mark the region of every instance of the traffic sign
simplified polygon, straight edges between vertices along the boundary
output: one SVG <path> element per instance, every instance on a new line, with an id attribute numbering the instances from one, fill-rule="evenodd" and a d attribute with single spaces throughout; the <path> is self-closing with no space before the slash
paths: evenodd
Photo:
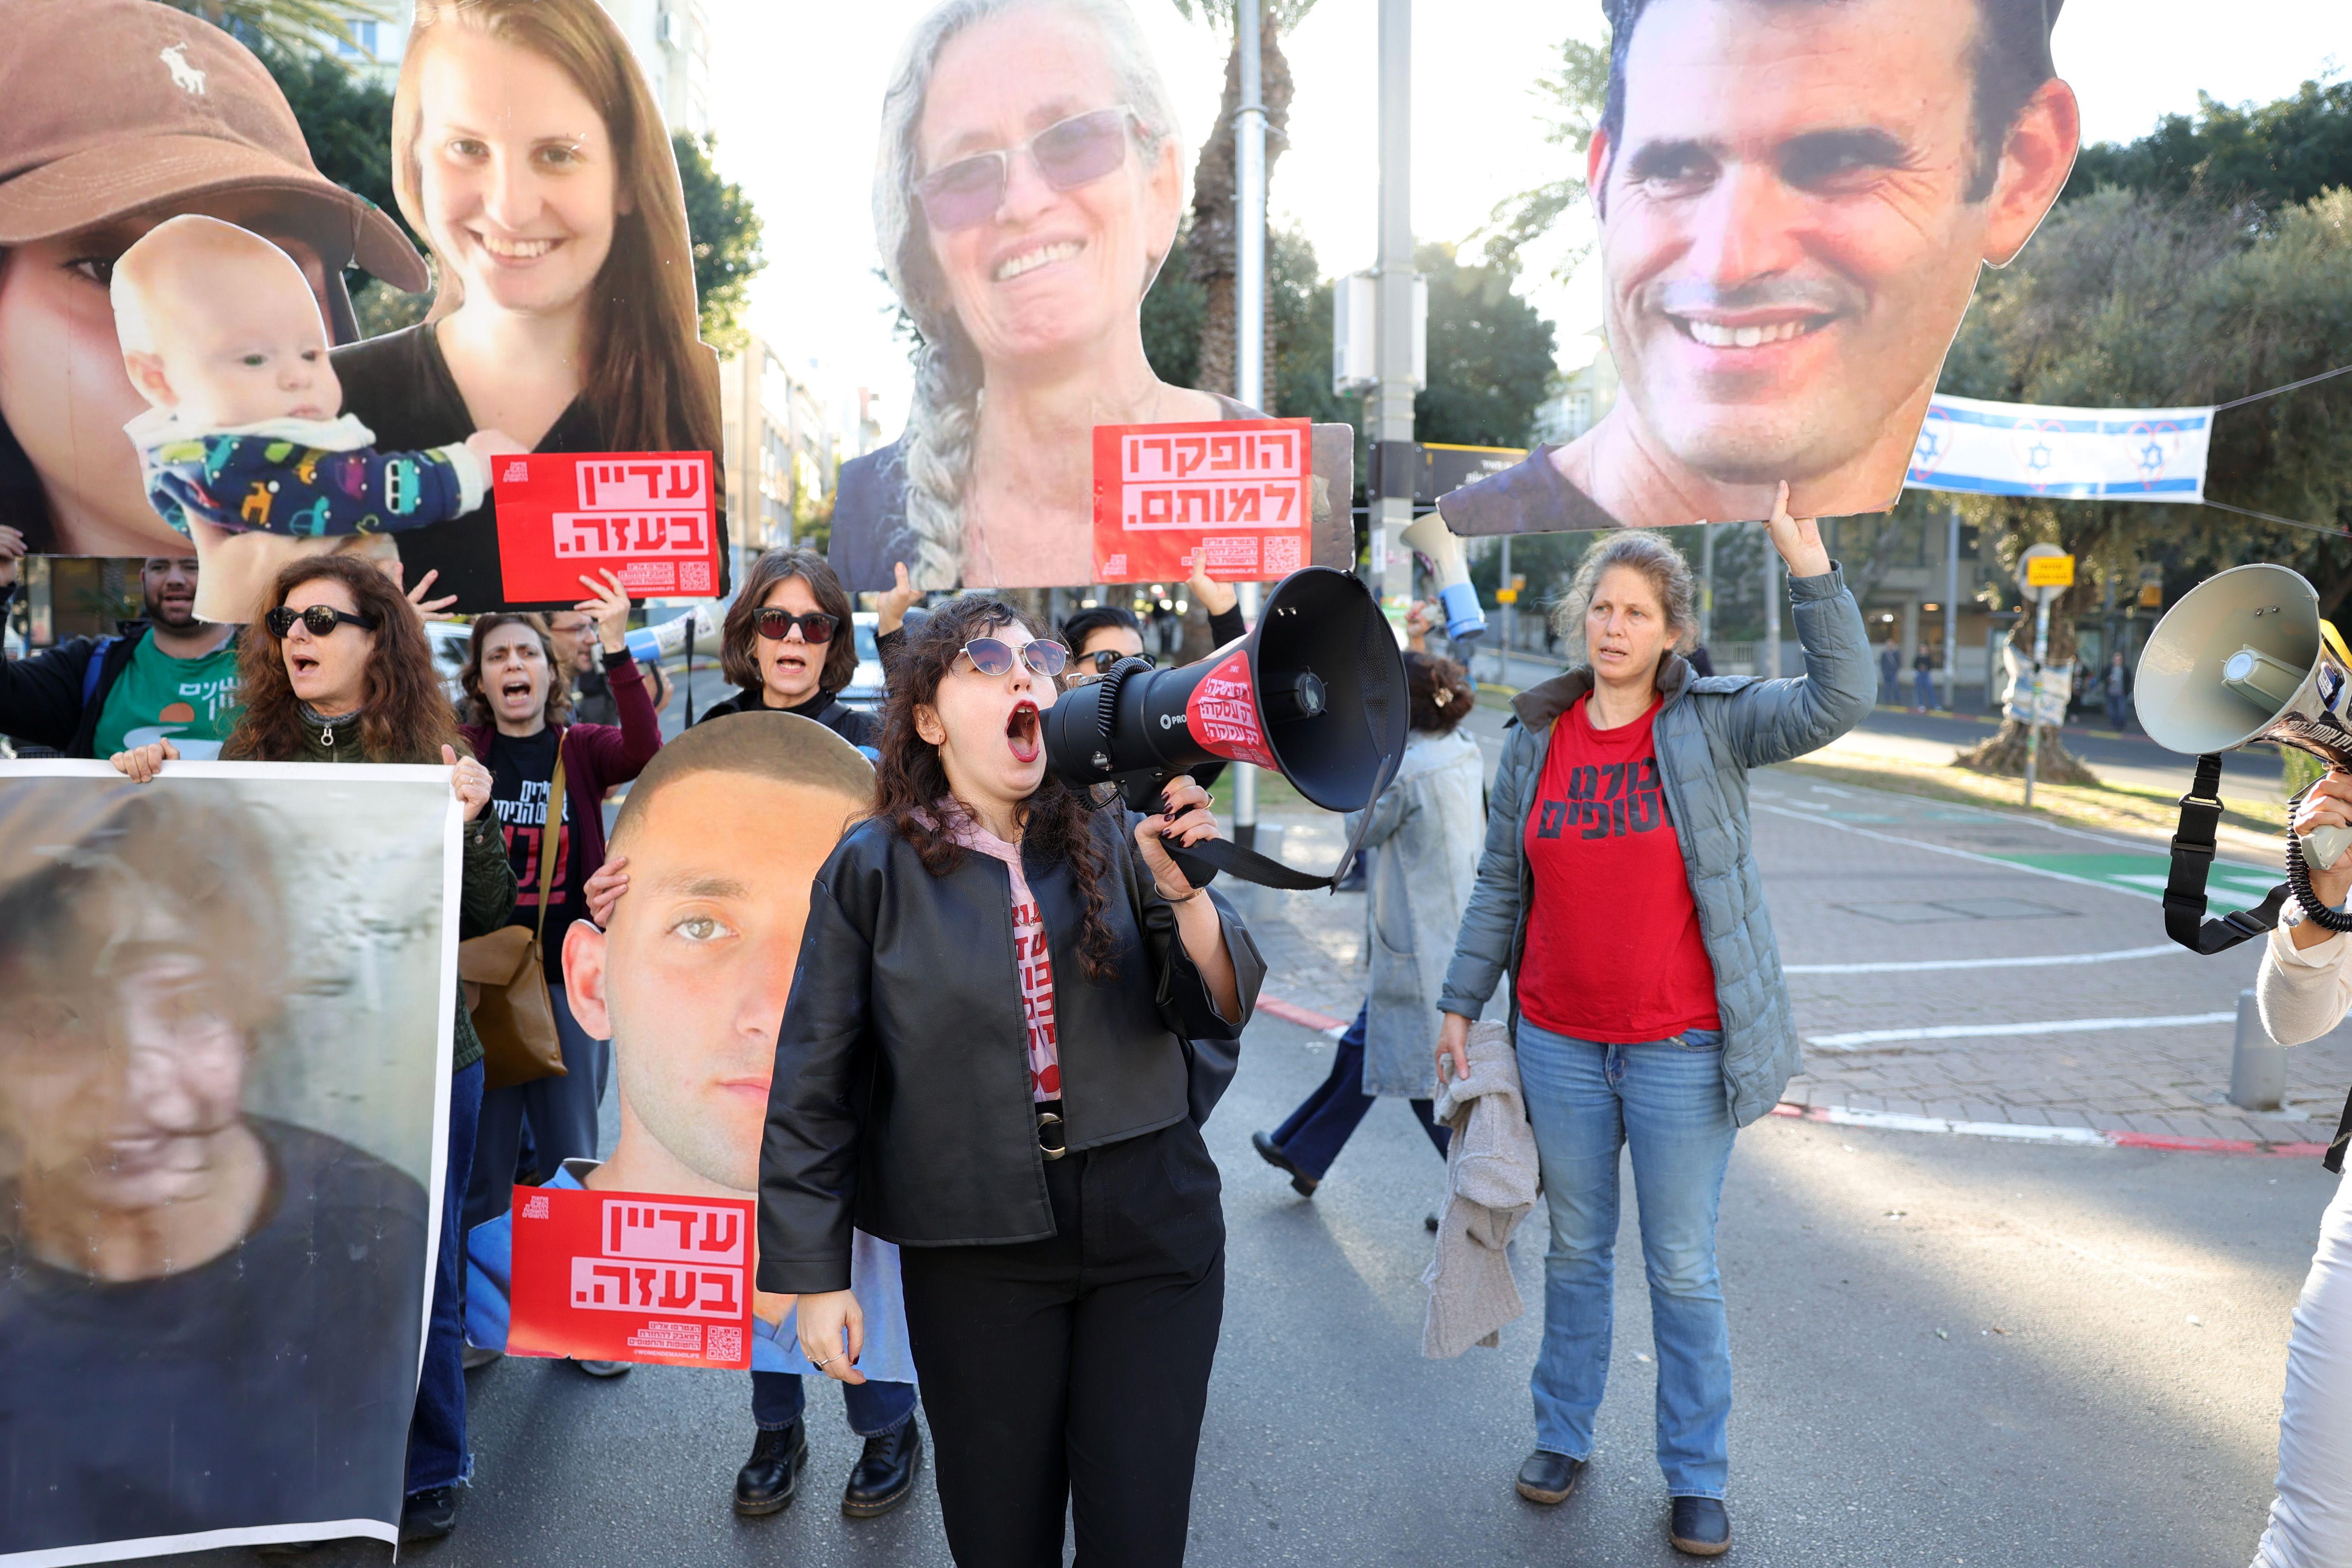
<path id="1" fill-rule="evenodd" d="M 1503 605 L 1515 605 L 1518 596 L 1518 590 L 1512 587 L 1506 587 L 1497 590 L 1496 595 L 1497 603 Z"/>
<path id="2" fill-rule="evenodd" d="M 2072 587 L 2074 580 L 2074 558 L 2069 554 L 2030 558 L 2024 563 L 2027 585 L 2032 587 Z"/>

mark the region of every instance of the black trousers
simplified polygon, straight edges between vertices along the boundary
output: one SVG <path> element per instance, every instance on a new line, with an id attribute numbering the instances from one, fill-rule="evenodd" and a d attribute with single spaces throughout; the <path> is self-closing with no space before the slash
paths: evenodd
<path id="1" fill-rule="evenodd" d="M 1184 1557 L 1196 1453 L 1223 1303 L 1224 1241 L 1218 1173 L 1196 1127 L 1190 1122 L 1045 1163 L 1056 1236 L 1015 1245 L 903 1248 L 900 1262 L 911 1346 L 935 1449 L 935 1474 L 946 1533 L 958 1568 L 1061 1568 L 1066 1503 L 1076 1533 L 1076 1568 L 1175 1568 Z"/>

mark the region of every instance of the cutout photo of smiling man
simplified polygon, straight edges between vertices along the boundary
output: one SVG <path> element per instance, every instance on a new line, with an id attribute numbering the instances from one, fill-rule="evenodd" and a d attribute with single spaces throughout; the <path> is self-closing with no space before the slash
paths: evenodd
<path id="1" fill-rule="evenodd" d="M 1604 114 L 1588 150 L 1588 177 L 1599 234 L 1606 336 L 1622 386 L 1613 408 L 1582 436 L 1441 499 L 1445 523 L 1460 535 L 1675 525 L 1765 517 L 1785 479 L 1794 516 L 1843 516 L 1892 506 L 1946 354 L 1984 265 L 2004 266 L 2020 252 L 2063 186 L 2080 140 L 2074 93 L 2054 72 L 2048 35 L 2063 0 L 1606 0 L 1613 34 Z"/>

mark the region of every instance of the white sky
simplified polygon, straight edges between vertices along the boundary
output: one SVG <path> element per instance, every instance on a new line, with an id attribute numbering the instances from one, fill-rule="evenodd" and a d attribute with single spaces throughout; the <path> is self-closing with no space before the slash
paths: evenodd
<path id="1" fill-rule="evenodd" d="M 841 406 L 860 384 L 877 389 L 886 440 L 902 421 L 908 374 L 904 347 L 889 335 L 891 296 L 879 279 L 868 204 L 876 131 L 884 83 L 904 34 L 930 1 L 704 0 L 713 28 L 714 112 L 720 171 L 743 185 L 765 220 L 768 268 L 753 288 L 752 325 Z M 1414 230 L 1424 239 L 1461 240 L 1483 223 L 1497 200 L 1553 177 L 1567 152 L 1543 142 L 1528 87 L 1550 65 L 1558 41 L 1570 30 L 1595 42 L 1606 35 L 1598 0 L 1459 0 L 1417 7 L 1414 60 Z M 2270 100 L 2352 58 L 2352 12 L 2342 0 L 2253 0 L 2231 6 L 2224 25 L 2210 0 L 2067 0 L 2053 40 L 2057 64 L 2084 103 L 2085 141 L 2133 139 L 2168 112 L 2192 112 L 2200 89 L 2222 101 Z M 1377 0 L 1323 0 L 1285 44 L 1296 83 L 1289 148 L 1276 166 L 1269 195 L 1275 222 L 1303 226 L 1327 275 L 1370 266 L 1376 247 Z M 1177 97 L 1191 154 L 1215 113 L 1226 47 L 1222 37 L 1179 16 L 1169 0 L 1131 0 Z M 1538 307 L 1558 323 L 1565 367 L 1589 359 L 1599 310 L 1590 271 L 1564 286 L 1540 280 L 1527 285 Z M 1549 270 L 1550 256 L 1536 256 L 1529 274 Z"/>

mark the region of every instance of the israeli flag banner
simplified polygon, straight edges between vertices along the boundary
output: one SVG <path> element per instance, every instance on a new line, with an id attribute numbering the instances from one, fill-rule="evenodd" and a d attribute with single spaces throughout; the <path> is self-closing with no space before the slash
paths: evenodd
<path id="1" fill-rule="evenodd" d="M 1907 489 L 2029 497 L 2195 503 L 2201 500 L 2213 408 L 2098 409 L 1999 403 L 1937 395 L 1932 398 L 1905 481 Z"/>

